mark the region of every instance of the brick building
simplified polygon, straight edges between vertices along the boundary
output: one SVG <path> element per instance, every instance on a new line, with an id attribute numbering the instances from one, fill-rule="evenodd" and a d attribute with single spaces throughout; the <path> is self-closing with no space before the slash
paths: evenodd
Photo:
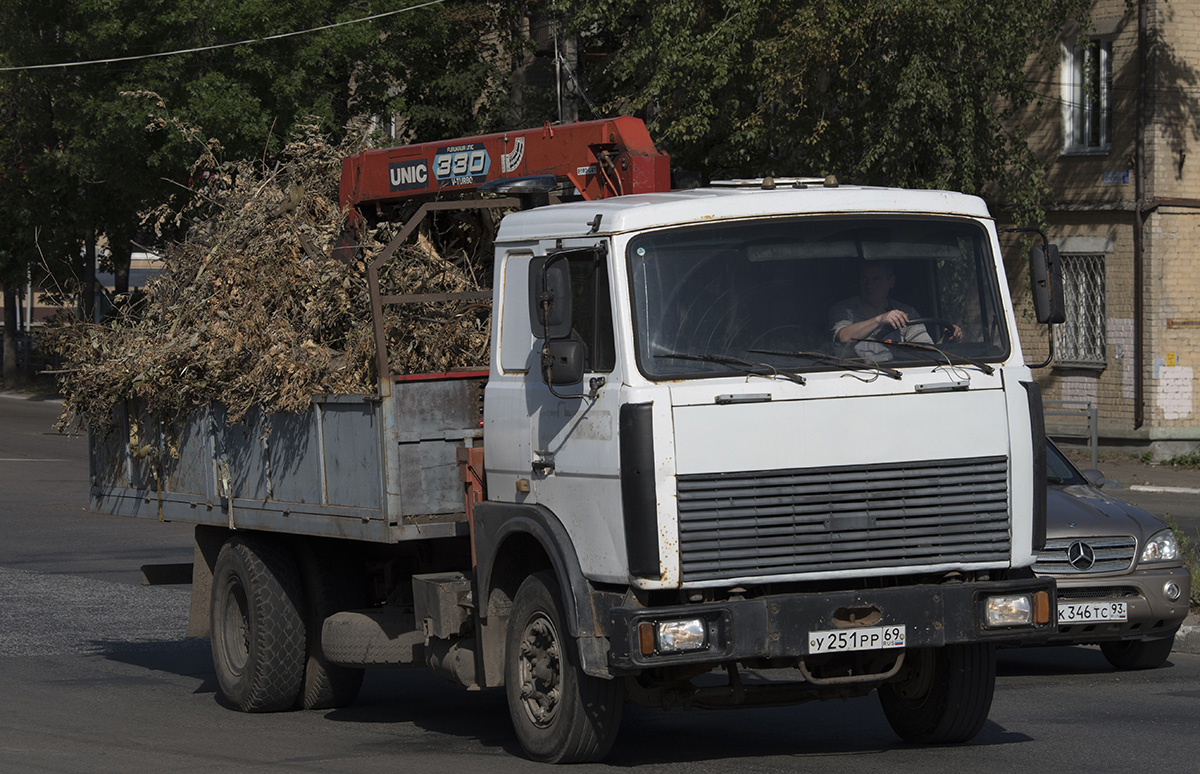
<path id="1" fill-rule="evenodd" d="M 1097 407 L 1101 441 L 1151 449 L 1159 458 L 1195 449 L 1200 439 L 1200 202 L 1200 0 L 1142 0 L 1127 7 L 1125 0 L 1096 0 L 1091 29 L 1064 29 L 1052 64 L 1032 63 L 1028 77 L 1044 101 L 1024 117 L 1034 151 L 1049 164 L 1048 236 L 1062 253 L 1068 320 L 1054 332 L 1055 365 L 1036 371 L 1046 399 L 1086 402 Z M 1024 350 L 1034 363 L 1045 359 L 1049 346 L 1045 326 L 1036 325 L 1028 308 L 1020 315 Z M 1029 302 L 1024 276 L 1014 281 L 1014 297 Z"/>

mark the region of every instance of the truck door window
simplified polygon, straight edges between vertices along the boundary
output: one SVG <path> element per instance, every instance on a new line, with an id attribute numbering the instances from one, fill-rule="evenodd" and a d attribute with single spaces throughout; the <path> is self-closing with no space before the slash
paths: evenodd
<path id="1" fill-rule="evenodd" d="M 573 315 L 572 337 L 582 341 L 586 349 L 585 370 L 589 372 L 611 372 L 615 365 L 615 350 L 609 277 L 604 252 L 598 251 L 573 252 L 568 259 L 570 268 Z"/>

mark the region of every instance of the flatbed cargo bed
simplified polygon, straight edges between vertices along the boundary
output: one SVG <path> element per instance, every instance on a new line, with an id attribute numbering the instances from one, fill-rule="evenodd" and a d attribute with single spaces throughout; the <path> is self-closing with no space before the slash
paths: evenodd
<path id="1" fill-rule="evenodd" d="M 252 410 L 241 423 L 228 424 L 224 408 L 214 404 L 170 429 L 149 421 L 134 403 L 115 406 L 109 433 L 93 434 L 90 453 L 91 509 L 96 512 L 229 527 L 385 543 L 464 535 L 468 532 L 456 449 L 482 444 L 482 392 L 486 371 L 399 378 L 386 398 L 370 395 L 316 396 L 307 413 L 267 415 Z"/>

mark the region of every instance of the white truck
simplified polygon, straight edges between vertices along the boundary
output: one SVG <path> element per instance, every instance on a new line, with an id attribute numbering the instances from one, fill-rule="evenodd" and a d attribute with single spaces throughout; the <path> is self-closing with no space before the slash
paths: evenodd
<path id="1" fill-rule="evenodd" d="M 354 701 L 367 667 L 425 666 L 465 687 L 504 688 L 517 737 L 531 759 L 565 762 L 603 758 L 617 736 L 624 701 L 667 707 L 738 707 L 877 694 L 897 735 L 917 743 L 954 743 L 972 739 L 987 719 L 995 682 L 995 647 L 1043 640 L 1055 631 L 1055 585 L 1030 571 L 1046 531 L 1041 396 L 1022 357 L 994 223 L 980 199 L 959 194 L 767 179 L 683 191 L 628 195 L 528 209 L 505 217 L 496 236 L 490 371 L 483 373 L 384 377 L 378 395 L 317 397 L 308 415 L 256 415 L 230 426 L 216 405 L 176 430 L 178 455 L 131 456 L 128 431 L 152 435 L 154 425 L 129 404 L 114 413 L 114 433 L 94 435 L 92 469 L 94 510 L 197 523 L 190 633 L 209 636 L 222 696 L 246 712 L 338 706 Z M 838 342 L 839 311 L 863 300 L 867 266 L 886 266 L 890 309 L 905 310 L 908 324 Z"/>

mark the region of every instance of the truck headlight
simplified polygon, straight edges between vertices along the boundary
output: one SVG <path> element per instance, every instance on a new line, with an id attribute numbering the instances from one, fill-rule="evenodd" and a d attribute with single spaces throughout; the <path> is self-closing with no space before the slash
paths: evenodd
<path id="1" fill-rule="evenodd" d="M 1140 562 L 1154 562 L 1177 561 L 1180 556 L 1179 548 L 1172 530 L 1166 529 L 1155 534 L 1146 542 L 1141 555 Z"/>
<path id="2" fill-rule="evenodd" d="M 1034 618 L 1034 602 L 1031 594 L 1019 594 L 1015 595 L 991 596 L 986 599 L 985 624 L 986 628 L 996 628 L 1032 625 Z"/>
<path id="3" fill-rule="evenodd" d="M 638 624 L 639 644 L 643 655 L 650 655 L 655 652 L 662 654 L 677 653 L 705 649 L 708 645 L 708 635 L 705 620 L 701 618 L 654 622 L 644 621 Z"/>

